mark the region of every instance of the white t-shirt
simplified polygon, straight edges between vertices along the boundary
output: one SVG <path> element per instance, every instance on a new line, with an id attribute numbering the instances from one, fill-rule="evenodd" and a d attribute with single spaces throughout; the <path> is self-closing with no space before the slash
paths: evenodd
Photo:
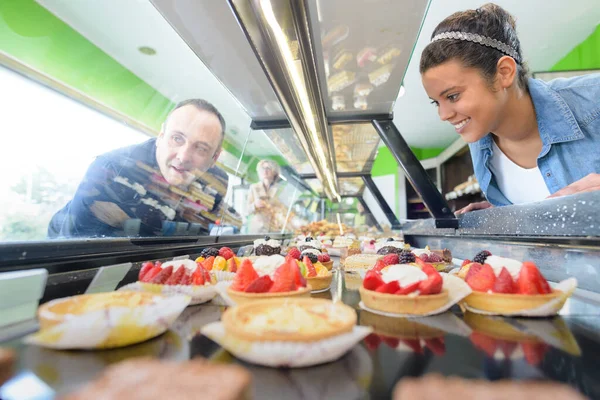
<path id="1" fill-rule="evenodd" d="M 507 157 L 497 145 L 493 140 L 493 153 L 490 159 L 490 168 L 496 180 L 498 187 L 508 200 L 515 204 L 529 203 L 542 200 L 549 196 L 550 192 L 546 185 L 539 167 L 528 169 L 523 168 L 516 164 Z"/>

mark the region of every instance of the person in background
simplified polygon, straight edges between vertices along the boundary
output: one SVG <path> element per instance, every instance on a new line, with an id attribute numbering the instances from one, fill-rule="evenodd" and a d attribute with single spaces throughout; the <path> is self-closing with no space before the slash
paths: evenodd
<path id="1" fill-rule="evenodd" d="M 247 202 L 248 224 L 248 233 L 262 233 L 271 232 L 277 228 L 277 209 L 279 209 L 279 201 L 277 197 L 281 186 L 277 183 L 280 181 L 280 169 L 278 164 L 270 160 L 261 160 L 257 165 L 257 171 L 260 181 L 250 186 Z"/>
<path id="2" fill-rule="evenodd" d="M 457 132 L 469 145 L 476 176 L 487 201 L 472 204 L 456 212 L 459 214 L 478 209 L 537 201 L 547 198 L 600 190 L 600 74 L 589 75 L 546 82 L 528 77 L 528 71 L 517 34 L 515 19 L 506 11 L 497 5 L 489 3 L 477 9 L 454 13 L 437 26 L 421 56 L 420 71 L 424 88 L 438 110 L 441 119 L 452 124 Z"/>
<path id="3" fill-rule="evenodd" d="M 153 138 L 139 144 L 115 150 L 99 156 L 90 166 L 71 201 L 53 216 L 48 228 L 48 237 L 53 238 L 128 236 L 127 222 L 138 221 L 140 226 L 131 234 L 150 235 L 160 235 L 163 231 L 163 221 L 200 221 L 200 212 L 215 210 L 219 205 L 223 195 L 207 189 L 208 183 L 227 188 L 228 175 L 214 165 L 221 151 L 226 127 L 224 118 L 212 104 L 202 99 L 191 99 L 180 102 L 168 115 L 157 138 Z"/>

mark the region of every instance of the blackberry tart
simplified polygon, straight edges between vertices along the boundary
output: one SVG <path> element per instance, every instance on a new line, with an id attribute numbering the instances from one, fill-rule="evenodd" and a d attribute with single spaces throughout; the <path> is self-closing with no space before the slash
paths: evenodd
<path id="1" fill-rule="evenodd" d="M 380 242 L 375 244 L 376 249 L 376 253 L 379 255 L 396 254 L 400 256 L 401 252 L 406 249 L 406 244 L 402 241 L 397 241 L 392 238 L 388 238 L 385 242 Z"/>
<path id="2" fill-rule="evenodd" d="M 322 243 L 318 240 L 316 240 L 311 237 L 306 237 L 308 238 L 305 238 L 304 242 L 298 243 L 298 247 L 301 252 L 308 249 L 314 249 L 319 251 L 320 254 L 322 247 Z"/>
<path id="3" fill-rule="evenodd" d="M 257 257 L 262 255 L 267 256 L 279 254 L 281 253 L 281 245 L 279 241 L 271 239 L 268 235 L 263 239 L 258 239 L 254 241 L 254 253 Z"/>

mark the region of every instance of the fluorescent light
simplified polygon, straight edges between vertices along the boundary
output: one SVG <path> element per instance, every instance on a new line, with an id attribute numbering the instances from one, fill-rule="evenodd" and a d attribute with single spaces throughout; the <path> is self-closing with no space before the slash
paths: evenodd
<path id="1" fill-rule="evenodd" d="M 400 98 L 404 96 L 405 92 L 405 88 L 403 84 L 400 86 L 399 95 L 398 93 L 398 98 Z"/>

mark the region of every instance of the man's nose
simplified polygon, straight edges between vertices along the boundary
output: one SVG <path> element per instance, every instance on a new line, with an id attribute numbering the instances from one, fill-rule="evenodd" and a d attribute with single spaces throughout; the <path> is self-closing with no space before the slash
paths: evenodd
<path id="1" fill-rule="evenodd" d="M 187 144 L 179 148 L 177 155 L 177 157 L 181 163 L 186 163 L 191 161 L 193 156 L 193 152 L 192 148 L 188 145 Z"/>

